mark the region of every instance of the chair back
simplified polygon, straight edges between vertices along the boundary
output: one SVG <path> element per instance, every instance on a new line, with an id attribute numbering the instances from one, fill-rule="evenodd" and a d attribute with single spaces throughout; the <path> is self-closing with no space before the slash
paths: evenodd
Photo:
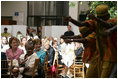
<path id="1" fill-rule="evenodd" d="M 32 74 L 32 78 L 34 78 L 36 76 L 35 73 L 36 68 L 38 71 L 39 66 L 40 58 L 39 59 L 35 59 L 35 62 L 33 68 Z"/>
<path id="2" fill-rule="evenodd" d="M 12 60 L 1 60 L 1 77 L 10 77 L 11 79 L 12 75 Z M 8 64 L 9 64 L 9 65 L 8 66 Z M 9 72 L 9 73 L 8 74 L 8 72 Z"/>
<path id="3" fill-rule="evenodd" d="M 73 66 L 74 70 L 74 78 L 84 78 L 84 63 L 82 62 L 83 54 L 83 52 L 81 56 L 79 56 L 75 57 L 74 62 L 74 66 L 73 64 L 74 68 Z"/>
<path id="4" fill-rule="evenodd" d="M 48 76 L 48 53 L 46 51 L 46 55 L 43 63 L 43 67 L 45 74 L 45 78 L 49 77 Z"/>
<path id="5" fill-rule="evenodd" d="M 56 73 L 56 77 L 59 77 L 59 75 L 64 69 L 64 65 L 59 64 L 59 56 L 58 58 L 59 54 L 58 53 L 60 52 L 57 51 L 57 57 L 56 61 L 57 65 L 56 69 L 57 71 Z"/>

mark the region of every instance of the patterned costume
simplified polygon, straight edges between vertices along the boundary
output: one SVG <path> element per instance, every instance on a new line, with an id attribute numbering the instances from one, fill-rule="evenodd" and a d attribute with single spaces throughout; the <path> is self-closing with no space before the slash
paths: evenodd
<path id="1" fill-rule="evenodd" d="M 87 70 L 86 77 L 89 78 L 93 78 L 97 77 L 95 72 L 94 72 L 97 66 L 97 62 L 96 64 L 97 60 L 97 56 L 96 47 L 96 33 L 91 31 L 92 29 L 88 27 L 84 26 L 83 27 L 79 27 L 80 32 L 82 37 L 85 37 L 83 38 L 87 39 L 88 42 L 84 44 L 85 49 L 83 55 L 83 61 L 84 63 L 89 62 L 89 64 L 90 64 L 88 69 Z"/>
<path id="2" fill-rule="evenodd" d="M 87 20 L 89 21 L 85 21 L 89 24 L 89 28 L 93 30 L 90 31 L 94 31 L 96 34 L 96 44 L 97 54 L 98 62 L 92 67 L 90 67 L 90 69 L 94 69 L 95 67 L 95 70 L 93 70 L 94 75 L 92 76 L 104 78 L 105 77 L 109 77 L 111 71 L 113 67 L 115 62 L 116 62 L 117 56 L 116 58 L 117 54 L 116 49 L 114 49 L 113 44 L 116 44 L 114 43 L 113 43 L 109 35 L 107 38 L 102 35 L 105 31 L 107 26 L 105 27 L 104 28 L 102 24 L 97 22 L 98 21 L 91 20 Z M 108 14 L 108 7 L 105 5 L 100 5 L 96 7 L 96 11 L 98 16 L 103 16 L 107 14 Z M 116 19 L 110 19 L 105 22 L 109 23 L 112 27 L 115 25 L 116 25 Z M 92 73 L 89 73 L 89 75 L 92 75 Z M 87 77 L 91 77 L 89 76 L 87 75 Z M 116 38 L 115 36 L 114 38 Z"/>

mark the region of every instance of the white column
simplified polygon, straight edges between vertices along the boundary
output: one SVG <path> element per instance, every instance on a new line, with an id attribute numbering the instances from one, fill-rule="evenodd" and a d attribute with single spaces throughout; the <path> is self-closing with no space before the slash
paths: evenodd
<path id="1" fill-rule="evenodd" d="M 73 19 L 77 20 L 78 16 L 78 1 L 70 1 L 69 4 L 71 2 L 75 4 L 75 6 L 69 6 L 69 17 L 70 15 Z M 76 29 L 78 29 L 78 32 L 77 30 L 73 32 L 77 35 L 80 34 L 79 30 L 77 26 L 70 22 L 69 21 L 69 25 L 73 26 L 72 27 L 72 31 Z"/>

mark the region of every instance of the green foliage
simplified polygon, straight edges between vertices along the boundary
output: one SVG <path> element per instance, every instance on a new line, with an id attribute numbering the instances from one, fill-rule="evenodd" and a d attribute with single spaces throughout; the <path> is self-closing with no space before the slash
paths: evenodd
<path id="1" fill-rule="evenodd" d="M 78 3 L 82 5 L 82 1 L 78 1 L 80 2 Z"/>
<path id="2" fill-rule="evenodd" d="M 75 7 L 75 3 L 73 2 L 69 2 L 69 6 L 71 7 Z"/>
<path id="3" fill-rule="evenodd" d="M 117 1 L 90 1 L 92 2 L 88 2 L 90 3 L 88 4 L 90 8 L 90 13 L 95 13 L 95 9 L 97 5 L 104 4 L 108 5 L 109 7 L 109 11 L 111 18 L 114 18 L 117 14 Z"/>

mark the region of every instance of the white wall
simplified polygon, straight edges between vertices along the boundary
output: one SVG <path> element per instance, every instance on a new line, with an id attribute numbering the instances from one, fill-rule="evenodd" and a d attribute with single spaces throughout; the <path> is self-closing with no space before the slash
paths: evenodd
<path id="1" fill-rule="evenodd" d="M 24 19 L 22 19 L 24 24 L 22 25 L 26 25 L 27 15 L 27 1 L 1 1 L 1 16 L 13 16 L 13 20 L 17 20 L 19 18 L 15 16 L 14 13 L 16 12 L 20 12 L 22 14 L 23 18 Z"/>
<path id="2" fill-rule="evenodd" d="M 88 11 L 89 10 L 89 6 L 88 5 L 89 1 L 82 1 L 82 4 L 79 4 L 79 1 L 69 1 L 72 2 L 76 5 L 72 7 L 69 7 L 69 17 L 70 15 L 73 19 L 78 20 L 79 16 L 79 15 L 81 12 L 82 11 Z M 69 22 L 69 23 L 72 27 L 73 30 L 77 30 L 73 32 L 76 32 L 78 29 L 78 33 L 76 33 L 76 35 L 80 34 L 80 32 L 78 28 L 79 27 L 73 24 L 74 23 Z"/>
<path id="3" fill-rule="evenodd" d="M 70 15 L 73 19 L 77 20 L 78 16 L 78 1 L 69 1 L 75 3 L 75 6 L 73 7 L 69 7 L 69 17 Z M 73 29 L 75 33 L 76 31 L 75 35 L 81 34 L 80 33 L 78 28 L 79 27 L 73 24 L 74 23 L 69 22 L 69 25 L 73 26 L 72 27 L 72 31 Z"/>

